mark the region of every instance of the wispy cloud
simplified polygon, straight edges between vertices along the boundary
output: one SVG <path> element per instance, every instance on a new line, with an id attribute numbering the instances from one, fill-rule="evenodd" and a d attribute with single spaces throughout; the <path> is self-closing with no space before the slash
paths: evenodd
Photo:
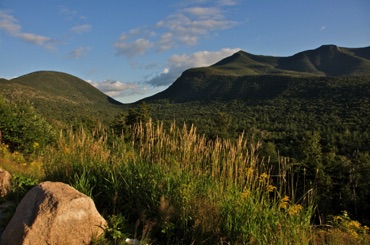
<path id="1" fill-rule="evenodd" d="M 209 18 L 213 19 L 217 18 L 219 19 L 223 19 L 224 17 L 224 16 L 221 9 L 217 7 L 201 7 L 197 6 L 195 7 L 191 7 L 183 9 L 182 12 L 189 14 L 196 17 L 200 19 L 209 19 Z"/>
<path id="2" fill-rule="evenodd" d="M 195 67 L 209 66 L 219 61 L 224 58 L 233 54 L 239 51 L 241 49 L 235 49 L 225 48 L 218 51 L 200 51 L 189 55 L 185 54 L 179 55 L 174 55 L 169 58 L 168 63 L 168 67 L 164 68 L 162 73 L 147 81 L 147 83 L 155 87 L 160 86 L 167 86 L 173 83 L 181 74 L 184 70 Z"/>
<path id="3" fill-rule="evenodd" d="M 60 14 L 64 16 L 67 20 L 73 20 L 78 19 L 85 20 L 88 19 L 84 16 L 79 14 L 78 11 L 69 8 L 65 6 L 59 6 L 59 10 Z"/>
<path id="4" fill-rule="evenodd" d="M 239 1 L 241 0 L 218 0 L 219 5 L 228 6 L 233 6 L 239 4 Z"/>
<path id="5" fill-rule="evenodd" d="M 322 31 L 326 30 L 327 26 L 325 25 L 320 27 L 320 31 Z"/>
<path id="6" fill-rule="evenodd" d="M 69 58 L 76 59 L 82 58 L 83 57 L 87 55 L 91 49 L 90 47 L 79 47 L 73 50 L 69 53 Z"/>
<path id="7" fill-rule="evenodd" d="M 225 19 L 219 9 L 213 8 L 189 8 L 177 13 L 172 15 L 163 20 L 156 23 L 156 28 L 165 30 L 168 33 L 172 34 L 171 39 L 168 39 L 167 43 L 164 43 L 166 45 L 168 46 L 172 43 L 177 43 L 179 42 L 186 45 L 194 45 L 198 43 L 200 39 L 210 34 L 215 31 L 218 31 L 228 29 L 238 24 L 234 21 Z M 163 43 L 163 39 L 162 42 L 159 44 L 164 44 Z"/>
<path id="8" fill-rule="evenodd" d="M 123 55 L 130 58 L 138 54 L 143 54 L 152 49 L 159 52 L 166 51 L 181 45 L 196 45 L 202 39 L 220 31 L 233 28 L 239 23 L 227 17 L 227 12 L 230 7 L 238 3 L 234 0 L 221 0 L 217 1 L 203 0 L 190 0 L 181 2 L 178 9 L 173 13 L 149 26 L 136 28 L 122 34 L 118 40 L 114 44 L 117 55 Z M 202 6 L 207 3 L 207 7 Z"/>
<path id="9" fill-rule="evenodd" d="M 55 48 L 55 40 L 49 37 L 36 34 L 32 33 L 23 32 L 22 29 L 21 25 L 19 24 L 17 19 L 13 16 L 4 11 L 0 10 L 0 29 L 2 29 L 10 35 L 21 39 L 27 42 L 44 47 L 44 48 L 51 49 Z"/>
<path id="10" fill-rule="evenodd" d="M 91 25 L 85 24 L 81 24 L 83 25 L 78 25 L 71 28 L 70 31 L 74 33 L 79 34 L 83 33 L 88 32 L 91 30 Z"/>
<path id="11" fill-rule="evenodd" d="M 122 54 L 128 57 L 132 57 L 139 54 L 143 54 L 149 49 L 153 46 L 153 43 L 147 39 L 141 38 L 139 38 L 131 42 L 127 42 L 127 36 L 123 33 L 121 37 L 114 45 L 117 54 L 120 55 Z"/>

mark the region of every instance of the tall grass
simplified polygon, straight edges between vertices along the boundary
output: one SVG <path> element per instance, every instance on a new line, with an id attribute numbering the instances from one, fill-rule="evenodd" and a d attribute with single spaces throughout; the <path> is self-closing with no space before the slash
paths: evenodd
<path id="1" fill-rule="evenodd" d="M 173 244 L 309 244 L 312 236 L 310 221 L 313 214 L 312 192 L 308 192 L 305 196 L 297 198 L 287 179 L 293 172 L 287 161 L 281 161 L 279 166 L 272 166 L 259 157 L 257 153 L 262 143 L 246 138 L 243 134 L 235 141 L 221 139 L 209 140 L 198 134 L 194 126 L 178 128 L 174 122 L 169 129 L 165 130 L 162 123 L 149 122 L 144 124 L 139 124 L 132 128 L 130 135 L 117 137 L 102 128 L 98 128 L 92 132 L 87 132 L 83 129 L 76 132 L 70 131 L 61 132 L 57 144 L 46 149 L 43 153 L 45 179 L 66 182 L 93 198 L 99 210 L 104 216 L 121 215 L 125 217 L 125 233 L 150 243 Z M 125 237 L 108 237 L 105 242 L 117 243 Z M 272 176 L 272 168 L 283 170 Z"/>

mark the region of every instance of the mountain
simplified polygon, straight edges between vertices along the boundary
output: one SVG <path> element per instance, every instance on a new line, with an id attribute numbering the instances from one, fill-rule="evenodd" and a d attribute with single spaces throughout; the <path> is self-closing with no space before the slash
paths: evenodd
<path id="1" fill-rule="evenodd" d="M 370 75 L 370 61 L 369 57 L 370 47 L 357 49 L 341 48 L 334 45 L 324 45 L 317 49 L 299 53 L 290 57 L 280 59 L 277 66 L 279 69 L 292 70 L 299 72 L 308 72 L 313 74 L 331 76 L 367 75 Z"/>
<path id="2" fill-rule="evenodd" d="M 246 100 L 257 99 L 261 97 L 267 97 L 277 93 L 283 88 L 295 81 L 309 78 L 319 80 L 325 77 L 352 76 L 370 76 L 370 47 L 360 48 L 348 48 L 338 47 L 334 45 L 324 45 L 316 49 L 304 51 L 288 57 L 280 57 L 256 55 L 240 51 L 224 59 L 209 67 L 193 68 L 185 71 L 169 88 L 157 94 L 142 100 L 147 102 L 160 101 L 164 100 L 174 102 L 205 101 L 216 100 L 221 101 L 237 99 Z"/>
<path id="3" fill-rule="evenodd" d="M 199 101 L 203 102 L 218 101 L 231 101 L 238 100 L 250 103 L 260 103 L 257 101 L 272 99 L 294 93 L 301 95 L 326 94 L 337 93 L 340 86 L 340 91 L 345 91 L 350 84 L 357 84 L 355 94 L 366 92 L 370 75 L 370 47 L 358 48 L 345 48 L 332 45 L 325 45 L 316 49 L 304 51 L 288 57 L 280 57 L 256 55 L 240 51 L 208 67 L 194 68 L 186 70 L 168 89 L 138 102 L 159 103 L 163 101 L 177 103 Z M 74 76 L 62 72 L 44 71 L 38 71 L 10 80 L 0 79 L 0 95 L 5 97 L 12 101 L 29 101 L 43 115 L 59 122 L 68 122 L 72 120 L 88 121 L 92 122 L 106 120 L 110 120 L 126 107 L 103 93 L 88 83 Z M 343 76 L 353 78 L 339 82 Z"/>
<path id="4" fill-rule="evenodd" d="M 9 80 L 3 79 L 0 80 L 0 94 L 12 101 L 27 101 L 33 104 L 38 111 L 43 115 L 54 120 L 67 122 L 70 120 L 80 119 L 93 121 L 106 119 L 110 117 L 121 109 L 122 105 L 121 103 L 106 95 L 87 82 L 79 78 L 62 72 L 46 71 L 38 71 Z"/>

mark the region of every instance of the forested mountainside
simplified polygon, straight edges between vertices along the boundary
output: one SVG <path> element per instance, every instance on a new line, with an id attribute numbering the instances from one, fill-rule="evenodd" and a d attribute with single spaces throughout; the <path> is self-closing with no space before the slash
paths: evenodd
<path id="1" fill-rule="evenodd" d="M 66 73 L 51 71 L 38 71 L 9 80 L 4 79 L 0 80 L 0 94 L 11 101 L 15 102 L 18 101 L 29 102 L 35 107 L 38 112 L 52 121 L 59 121 L 63 123 L 67 122 L 83 120 L 88 121 L 92 121 L 109 119 L 113 115 L 121 110 L 122 103 L 121 103 L 106 95 L 87 82 L 81 79 Z"/>

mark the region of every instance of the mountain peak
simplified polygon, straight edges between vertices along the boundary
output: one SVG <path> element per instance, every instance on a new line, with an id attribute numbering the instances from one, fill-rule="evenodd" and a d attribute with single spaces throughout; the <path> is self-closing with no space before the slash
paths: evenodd
<path id="1" fill-rule="evenodd" d="M 370 76 L 370 47 L 362 48 L 345 48 L 331 44 L 327 45 L 323 45 L 316 49 L 304 51 L 288 57 L 280 57 L 257 55 L 251 54 L 241 50 L 209 67 L 205 67 L 187 70 L 190 72 L 184 72 L 168 89 L 143 100 L 149 100 L 168 99 L 171 101 L 187 101 L 193 99 L 199 100 L 213 97 L 225 98 L 225 94 L 221 91 L 229 91 L 226 97 L 231 98 L 247 87 L 245 80 L 257 80 L 268 83 L 270 81 L 279 81 L 310 78 L 314 77 L 337 76 Z M 256 93 L 253 86 L 249 84 L 252 87 L 247 90 Z M 238 84 L 245 87 L 238 87 Z"/>
<path id="2" fill-rule="evenodd" d="M 345 47 L 344 49 L 332 44 L 328 44 L 330 45 L 323 45 L 316 49 L 310 51 L 312 52 L 315 52 L 319 54 L 320 55 L 333 55 L 340 52 L 345 52 Z M 307 51 L 305 52 L 311 52 L 309 51 Z"/>
<path id="3" fill-rule="evenodd" d="M 316 49 L 319 50 L 338 50 L 339 47 L 333 44 L 325 44 L 327 45 L 323 45 Z"/>

